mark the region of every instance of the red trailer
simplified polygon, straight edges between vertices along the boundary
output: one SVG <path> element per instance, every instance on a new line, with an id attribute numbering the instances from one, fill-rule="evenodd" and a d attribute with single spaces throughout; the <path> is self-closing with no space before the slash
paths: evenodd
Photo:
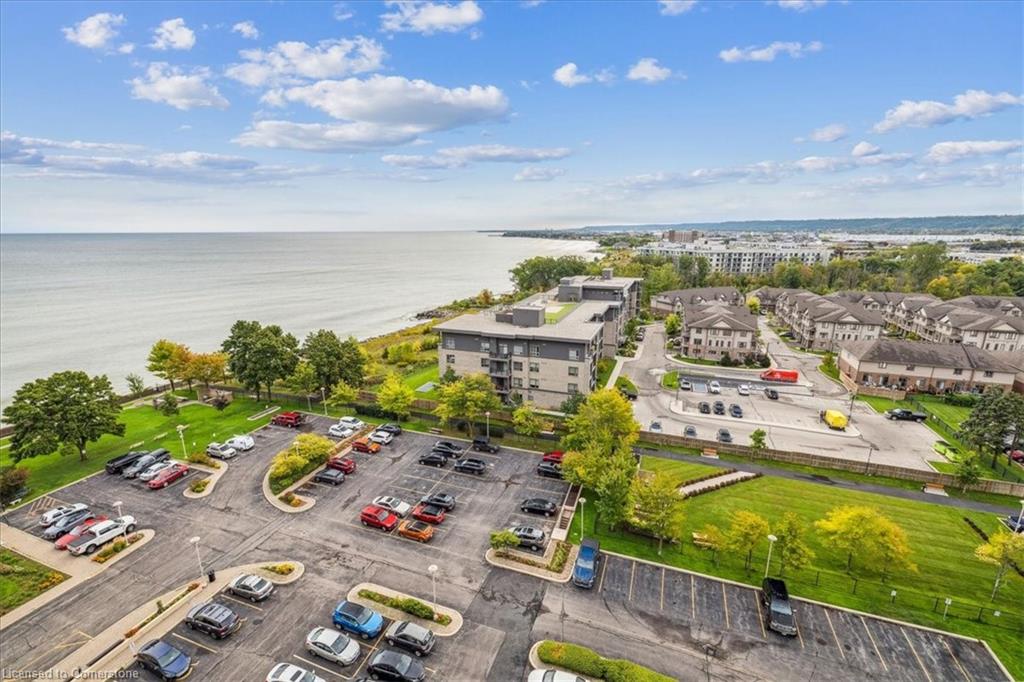
<path id="1" fill-rule="evenodd" d="M 797 370 L 776 369 L 764 370 L 760 375 L 761 380 L 765 381 L 791 383 L 797 383 L 799 374 Z"/>

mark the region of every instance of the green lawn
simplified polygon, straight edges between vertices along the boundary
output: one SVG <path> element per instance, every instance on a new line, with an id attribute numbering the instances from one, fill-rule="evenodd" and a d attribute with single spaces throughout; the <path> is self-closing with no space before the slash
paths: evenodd
<path id="1" fill-rule="evenodd" d="M 440 380 L 438 363 L 435 363 L 414 369 L 403 377 L 403 383 L 413 389 L 416 393 L 416 398 L 433 399 L 437 399 L 437 386 Z M 428 382 L 434 382 L 435 386 L 430 391 L 424 392 L 417 391 L 418 388 Z"/>
<path id="2" fill-rule="evenodd" d="M 971 408 L 947 404 L 940 398 L 929 396 L 918 396 L 917 400 L 924 406 L 927 411 L 934 414 L 954 428 L 958 427 L 970 414 Z M 874 396 L 862 396 L 858 395 L 857 399 L 867 403 L 880 413 L 893 408 L 904 408 L 914 410 L 918 409 L 911 400 L 904 400 L 898 401 L 887 398 Z"/>
<path id="3" fill-rule="evenodd" d="M 0 615 L 6 614 L 66 579 L 68 576 L 7 549 L 0 549 Z"/>
<path id="4" fill-rule="evenodd" d="M 809 525 L 808 542 L 816 554 L 811 566 L 799 571 L 788 570 L 785 577 L 795 595 L 867 611 L 987 640 L 1016 678 L 1024 677 L 1024 648 L 1020 647 L 1021 629 L 1024 625 L 1024 580 L 1010 570 L 995 602 L 988 601 L 996 568 L 975 559 L 972 553 L 981 540 L 962 519 L 967 515 L 990 534 L 999 524 L 993 515 L 766 476 L 686 500 L 686 535 L 682 544 L 666 549 L 659 558 L 655 541 L 601 527 L 595 534 L 593 515 L 587 515 L 587 535 L 596 535 L 606 549 L 752 584 L 758 584 L 764 568 L 768 541 L 756 549 L 750 572 L 744 570 L 742 557 L 723 555 L 715 562 L 710 551 L 698 549 L 689 541 L 689 533 L 711 523 L 727 528 L 730 512 L 743 509 L 759 513 L 771 522 L 783 511 L 795 511 Z M 904 528 L 918 572 L 902 572 L 883 581 L 881 574 L 855 561 L 853 576 L 844 573 L 845 557 L 819 543 L 811 524 L 832 508 L 844 504 L 873 505 Z M 954 600 L 948 620 L 934 610 L 936 601 L 949 597 Z M 575 516 L 572 538 L 578 540 L 580 519 Z M 895 603 L 889 603 L 892 589 L 898 590 Z M 984 609 L 983 622 L 976 621 L 980 609 Z M 1002 610 L 997 620 L 991 609 Z"/>
<path id="5" fill-rule="evenodd" d="M 721 366 L 718 361 L 699 358 L 686 357 L 676 353 L 674 357 L 678 360 L 691 364 L 710 366 Z"/>
<path id="6" fill-rule="evenodd" d="M 545 311 L 545 324 L 555 324 L 567 315 L 579 305 L 578 303 L 566 303 L 554 310 L 549 310 Z M 555 306 L 549 303 L 548 307 L 551 308 Z"/>
<path id="7" fill-rule="evenodd" d="M 598 361 L 596 376 L 597 385 L 598 389 L 606 387 L 608 381 L 616 363 L 615 358 L 603 358 Z"/>
<path id="8" fill-rule="evenodd" d="M 678 389 L 679 375 L 677 371 L 669 371 L 662 376 L 661 383 L 662 387 L 672 390 Z"/>
<path id="9" fill-rule="evenodd" d="M 616 388 L 622 389 L 630 391 L 635 395 L 637 392 L 636 386 L 632 380 L 625 376 L 620 375 L 617 379 L 615 383 Z"/>
<path id="10" fill-rule="evenodd" d="M 838 368 L 836 364 L 828 365 L 822 363 L 817 366 L 821 373 L 835 381 L 840 383 L 839 372 Z"/>
<path id="11" fill-rule="evenodd" d="M 685 461 L 681 461 L 647 455 L 643 455 L 641 462 L 641 470 L 655 472 L 668 472 L 672 477 L 676 486 L 681 486 L 688 482 L 715 472 L 724 472 L 723 468 Z"/>

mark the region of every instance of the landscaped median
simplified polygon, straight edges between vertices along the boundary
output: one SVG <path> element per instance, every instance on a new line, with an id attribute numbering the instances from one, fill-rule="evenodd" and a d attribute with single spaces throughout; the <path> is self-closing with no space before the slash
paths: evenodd
<path id="1" fill-rule="evenodd" d="M 352 588 L 347 595 L 348 600 L 373 609 L 392 620 L 412 620 L 434 632 L 438 636 L 452 636 L 461 629 L 463 622 L 461 614 L 456 610 L 436 604 L 432 605 L 412 596 L 372 583 L 360 583 Z"/>
<path id="2" fill-rule="evenodd" d="M 307 510 L 315 504 L 315 499 L 300 495 L 296 491 L 310 481 L 331 457 L 342 453 L 350 448 L 352 442 L 363 434 L 363 431 L 337 443 L 317 434 L 300 434 L 289 447 L 275 455 L 262 483 L 263 494 L 269 502 L 280 510 L 289 513 L 294 513 Z"/>
<path id="3" fill-rule="evenodd" d="M 550 540 L 544 555 L 540 558 L 506 547 L 495 547 L 493 538 L 502 532 L 492 533 L 492 546 L 485 554 L 485 560 L 492 565 L 559 583 L 564 583 L 569 581 L 579 547 L 568 542 L 557 540 Z"/>
<path id="4" fill-rule="evenodd" d="M 529 654 L 530 664 L 536 668 L 554 667 L 566 671 L 582 675 L 592 680 L 603 680 L 611 682 L 676 682 L 676 679 L 624 659 L 608 659 L 591 649 L 570 643 L 550 640 L 542 640 L 534 645 Z"/>
<path id="5" fill-rule="evenodd" d="M 184 497 L 194 499 L 205 497 L 212 493 L 217 483 L 230 467 L 226 462 L 220 462 L 213 459 L 204 453 L 196 453 L 188 458 L 189 465 L 192 469 L 209 474 L 206 478 L 194 479 L 190 481 L 183 493 Z"/>

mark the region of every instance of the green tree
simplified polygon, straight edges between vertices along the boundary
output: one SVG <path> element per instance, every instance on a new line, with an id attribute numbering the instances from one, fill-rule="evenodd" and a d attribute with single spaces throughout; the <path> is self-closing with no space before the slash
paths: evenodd
<path id="1" fill-rule="evenodd" d="M 355 402 L 358 395 L 358 389 L 348 384 L 343 380 L 339 380 L 332 386 L 326 400 L 327 407 L 340 408 L 345 407 Z"/>
<path id="2" fill-rule="evenodd" d="M 317 387 L 329 387 L 341 379 L 343 374 L 344 352 L 341 340 L 334 331 L 321 329 L 309 333 L 303 343 L 301 350 L 302 356 L 311 366 L 317 379 Z"/>
<path id="3" fill-rule="evenodd" d="M 233 376 L 247 388 L 255 391 L 259 400 L 262 386 L 266 386 L 269 399 L 273 384 L 277 381 L 286 379 L 293 371 L 298 361 L 298 343 L 294 336 L 285 332 L 277 325 L 262 326 L 258 321 L 245 321 L 239 320 L 233 325 L 228 338 L 222 343 L 222 350 L 229 355 L 228 366 Z"/>
<path id="4" fill-rule="evenodd" d="M 179 413 L 179 401 L 173 392 L 167 392 L 159 399 L 159 409 L 162 414 L 169 417 Z"/>
<path id="5" fill-rule="evenodd" d="M 919 291 L 923 289 L 932 280 L 935 274 L 942 271 L 947 259 L 946 254 L 946 244 L 940 243 L 929 243 L 915 244 L 906 248 L 903 255 L 903 259 L 906 263 L 905 272 L 910 276 L 912 289 Z"/>
<path id="6" fill-rule="evenodd" d="M 730 517 L 730 527 L 724 532 L 723 545 L 724 549 L 739 554 L 745 554 L 744 569 L 750 571 L 753 551 L 761 542 L 766 542 L 769 531 L 769 522 L 756 513 L 743 510 L 733 511 Z"/>
<path id="7" fill-rule="evenodd" d="M 857 505 L 835 507 L 814 524 L 820 535 L 823 544 L 847 555 L 846 570 L 851 572 L 854 558 L 858 556 L 882 566 L 883 574 L 891 568 L 904 568 L 908 570 L 917 570 L 910 560 L 910 550 L 905 533 L 900 527 L 874 507 Z"/>
<path id="8" fill-rule="evenodd" d="M 966 491 L 967 487 L 977 483 L 982 477 L 982 469 L 976 454 L 968 452 L 969 453 L 959 453 L 951 458 L 954 468 L 953 474 L 956 481 L 960 486 L 961 491 Z"/>
<path id="9" fill-rule="evenodd" d="M 490 547 L 500 556 L 507 555 L 508 551 L 519 546 L 519 539 L 514 533 L 506 529 L 495 531 L 490 532 Z"/>
<path id="10" fill-rule="evenodd" d="M 666 336 L 673 337 L 677 336 L 681 330 L 681 320 L 678 314 L 672 313 L 667 316 L 665 320 L 665 330 Z"/>
<path id="11" fill-rule="evenodd" d="M 312 409 L 311 404 L 311 394 L 317 391 L 321 385 L 315 369 L 311 363 L 306 360 L 300 360 L 296 365 L 291 375 L 285 379 L 285 384 L 288 388 L 306 396 L 307 400 L 307 409 Z"/>
<path id="12" fill-rule="evenodd" d="M 638 524 L 647 530 L 658 539 L 658 554 L 661 555 L 664 541 L 676 542 L 682 537 L 684 517 L 683 499 L 679 493 L 674 479 L 665 472 L 660 471 L 651 476 L 636 476 L 632 483 L 631 498 L 633 503 Z"/>
<path id="13" fill-rule="evenodd" d="M 446 425 L 459 418 L 467 420 L 469 436 L 473 436 L 473 424 L 487 411 L 497 411 L 501 406 L 501 402 L 488 375 L 477 373 L 461 377 L 452 383 L 441 387 L 439 391 L 438 404 L 434 412 Z"/>
<path id="14" fill-rule="evenodd" d="M 536 436 L 544 430 L 546 424 L 544 419 L 536 410 L 532 403 L 526 402 L 514 410 L 512 417 L 512 421 L 516 432 L 525 436 L 532 437 Z"/>
<path id="15" fill-rule="evenodd" d="M 208 389 L 211 383 L 223 381 L 226 375 L 228 357 L 224 352 L 193 353 L 189 370 L 189 375 L 197 381 L 201 381 Z"/>
<path id="16" fill-rule="evenodd" d="M 509 271 L 518 293 L 529 293 L 549 289 L 558 284 L 561 278 L 579 275 L 587 274 L 591 267 L 587 261 L 578 256 L 564 256 L 560 257 L 536 256 L 520 262 Z"/>
<path id="17" fill-rule="evenodd" d="M 990 599 L 994 601 L 1007 570 L 1014 563 L 1019 564 L 1024 562 L 1024 535 L 1017 533 L 1011 533 L 1000 529 L 996 533 L 992 534 L 986 542 L 975 549 L 975 556 L 982 561 L 999 566 L 994 582 Z"/>
<path id="18" fill-rule="evenodd" d="M 777 538 L 776 545 L 776 555 L 780 564 L 779 575 L 784 575 L 787 567 L 798 569 L 808 565 L 815 555 L 805 541 L 806 527 L 800 517 L 795 512 L 785 512 L 775 526 L 773 533 Z"/>
<path id="19" fill-rule="evenodd" d="M 82 461 L 87 459 L 86 446 L 104 435 L 124 435 L 125 425 L 117 420 L 121 411 L 119 400 L 106 375 L 91 377 L 82 371 L 63 371 L 25 384 L 18 389 L 11 404 L 3 411 L 3 419 L 14 428 L 9 453 L 14 462 L 59 451 L 63 455 L 76 451 Z"/>
<path id="20" fill-rule="evenodd" d="M 605 455 L 606 465 L 600 479 L 593 488 L 597 495 L 594 507 L 598 518 L 604 521 L 614 531 L 618 524 L 628 519 L 630 515 L 630 500 L 632 483 L 636 476 L 637 466 L 630 449 L 626 448 L 617 451 L 610 456 Z"/>
<path id="21" fill-rule="evenodd" d="M 991 454 L 993 467 L 998 455 L 1004 447 L 1004 440 L 1009 430 L 1015 421 L 1018 402 L 1021 398 L 1006 394 L 1000 388 L 989 388 L 981 397 L 973 408 L 968 418 L 961 423 L 959 433 L 960 439 L 983 455 Z"/>
<path id="22" fill-rule="evenodd" d="M 574 393 L 569 395 L 569 397 L 561 403 L 559 410 L 566 415 L 572 415 L 576 414 L 585 402 L 587 397 L 581 393 Z"/>
<path id="23" fill-rule="evenodd" d="M 628 450 L 638 439 L 640 428 L 634 417 L 631 404 L 616 388 L 606 388 L 595 391 L 588 396 L 577 412 L 566 420 L 567 434 L 562 440 L 564 450 L 587 451 L 601 451 L 610 454 L 624 449 Z"/>
<path id="24" fill-rule="evenodd" d="M 763 450 L 766 446 L 766 432 L 760 428 L 756 428 L 750 435 L 750 447 L 754 452 L 756 454 Z"/>
<path id="25" fill-rule="evenodd" d="M 131 373 L 126 376 L 125 380 L 132 397 L 139 397 L 145 390 L 145 384 L 143 378 L 139 375 L 135 373 Z"/>
<path id="26" fill-rule="evenodd" d="M 172 390 L 175 390 L 175 381 L 180 377 L 174 373 L 175 365 L 171 363 L 172 356 L 180 344 L 171 341 L 166 339 L 161 339 L 154 343 L 148 356 L 147 365 L 147 370 L 156 376 L 169 382 Z"/>
<path id="27" fill-rule="evenodd" d="M 718 553 L 724 549 L 725 545 L 725 536 L 721 529 L 715 524 L 706 524 L 700 529 L 699 534 L 703 536 L 702 541 L 705 547 L 712 550 L 712 560 L 717 566 L 717 561 Z"/>
<path id="28" fill-rule="evenodd" d="M 386 353 L 385 361 L 391 364 L 396 364 L 402 366 L 407 365 L 415 361 L 417 351 L 415 345 L 410 342 L 404 342 L 388 347 Z"/>
<path id="29" fill-rule="evenodd" d="M 26 486 L 29 475 L 29 470 L 23 467 L 6 466 L 0 469 L 0 509 L 19 497 L 21 492 Z"/>
<path id="30" fill-rule="evenodd" d="M 438 382 L 442 385 L 446 385 L 455 382 L 458 378 L 452 366 L 448 366 L 445 371 L 440 377 Z"/>
<path id="31" fill-rule="evenodd" d="M 392 373 L 388 375 L 377 391 L 377 401 L 381 408 L 397 415 L 399 419 L 406 419 L 409 415 L 411 406 L 416 397 L 413 389 L 405 384 L 397 374 Z"/>

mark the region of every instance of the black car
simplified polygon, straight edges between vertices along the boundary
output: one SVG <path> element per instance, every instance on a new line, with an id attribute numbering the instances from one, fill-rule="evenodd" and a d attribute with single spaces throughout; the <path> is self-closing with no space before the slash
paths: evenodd
<path id="1" fill-rule="evenodd" d="M 491 443 L 489 437 L 475 437 L 471 445 L 472 450 L 480 452 L 496 453 L 500 450 L 499 446 Z"/>
<path id="2" fill-rule="evenodd" d="M 730 415 L 735 418 L 743 418 L 743 413 L 742 408 L 737 404 L 731 404 L 729 410 Z"/>
<path id="3" fill-rule="evenodd" d="M 455 496 L 445 493 L 434 492 L 430 494 L 426 495 L 421 498 L 421 502 L 439 507 L 450 512 L 456 507 L 456 500 Z"/>
<path id="4" fill-rule="evenodd" d="M 384 423 L 386 424 L 379 425 L 376 430 L 379 431 L 383 431 L 391 434 L 395 436 L 402 434 L 403 430 L 398 424 L 390 423 Z"/>
<path id="5" fill-rule="evenodd" d="M 148 454 L 148 451 L 130 451 L 130 452 L 117 456 L 107 461 L 105 465 L 105 469 L 108 474 L 120 474 L 126 468 L 132 464 L 142 456 Z"/>
<path id="6" fill-rule="evenodd" d="M 725 415 L 725 404 L 721 401 L 715 401 L 713 407 L 714 414 L 719 415 Z"/>
<path id="7" fill-rule="evenodd" d="M 345 476 L 344 472 L 333 468 L 325 468 L 317 473 L 312 480 L 315 482 L 328 484 L 333 486 L 337 486 L 345 481 Z"/>
<path id="8" fill-rule="evenodd" d="M 433 450 L 446 450 L 456 456 L 464 452 L 465 446 L 449 441 L 440 440 L 436 442 L 433 447 Z"/>
<path id="9" fill-rule="evenodd" d="M 395 651 L 387 650 L 378 653 L 367 666 L 367 671 L 373 680 L 386 680 L 398 682 L 422 682 L 425 678 L 425 670 L 421 664 L 412 657 Z"/>
<path id="10" fill-rule="evenodd" d="M 463 451 L 455 452 L 445 448 L 440 448 L 435 446 L 435 447 L 431 449 L 431 453 L 441 455 L 445 457 L 445 458 L 458 459 L 463 455 Z"/>
<path id="11" fill-rule="evenodd" d="M 163 680 L 174 680 L 183 679 L 190 674 L 192 667 L 192 662 L 190 657 L 182 651 L 162 640 L 152 640 L 143 646 L 136 655 L 136 659 L 143 668 L 153 671 Z"/>
<path id="12" fill-rule="evenodd" d="M 143 455 L 122 470 L 122 477 L 129 479 L 137 478 L 141 473 L 154 464 L 166 461 L 170 458 L 170 452 L 165 449 L 157 449 Z"/>
<path id="13" fill-rule="evenodd" d="M 797 631 L 793 610 L 789 598 L 787 588 L 783 580 L 771 578 L 765 578 L 762 584 L 761 599 L 767 611 L 766 616 L 768 628 L 787 636 L 797 636 Z"/>
<path id="14" fill-rule="evenodd" d="M 385 634 L 386 641 L 392 646 L 397 646 L 409 650 L 418 657 L 427 655 L 434 649 L 436 638 L 433 632 L 419 625 L 406 621 L 397 621 L 390 626 Z"/>
<path id="15" fill-rule="evenodd" d="M 561 466 L 554 462 L 549 462 L 542 461 L 538 465 L 536 470 L 539 476 L 561 479 L 563 478 Z"/>
<path id="16" fill-rule="evenodd" d="M 698 406 L 699 412 L 703 414 L 711 414 L 711 409 L 709 403 L 705 402 L 700 402 Z"/>
<path id="17" fill-rule="evenodd" d="M 190 629 L 202 631 L 215 639 L 221 639 L 238 630 L 242 624 L 242 619 L 232 610 L 226 606 L 213 602 L 208 602 L 192 608 L 186 616 L 185 623 Z"/>
<path id="18" fill-rule="evenodd" d="M 523 501 L 520 507 L 521 511 L 525 513 L 530 513 L 543 515 L 548 518 L 557 512 L 557 506 L 554 502 L 541 498 L 531 498 Z"/>
<path id="19" fill-rule="evenodd" d="M 87 520 L 95 518 L 94 513 L 87 508 L 73 512 L 62 517 L 47 527 L 42 532 L 42 537 L 47 540 L 55 540 L 70 531 L 78 525 Z"/>
<path id="20" fill-rule="evenodd" d="M 418 462 L 425 465 L 439 467 L 437 468 L 443 467 L 447 464 L 448 458 L 442 454 L 435 452 L 430 452 L 419 457 Z"/>
<path id="21" fill-rule="evenodd" d="M 732 443 L 732 437 L 730 432 L 726 429 L 719 429 L 717 433 L 717 441 L 724 443 Z"/>
<path id="22" fill-rule="evenodd" d="M 467 458 L 459 461 L 454 465 L 454 470 L 464 473 L 470 473 L 478 475 L 482 475 L 486 468 L 487 464 L 482 460 L 474 458 Z"/>
<path id="23" fill-rule="evenodd" d="M 764 390 L 764 394 L 767 399 L 774 400 L 778 400 L 779 396 L 778 391 L 775 389 L 767 386 Z"/>
<path id="24" fill-rule="evenodd" d="M 684 430 L 684 436 L 689 437 L 693 437 L 693 438 L 697 437 L 697 431 L 695 427 L 691 425 L 692 426 L 686 426 Z"/>

